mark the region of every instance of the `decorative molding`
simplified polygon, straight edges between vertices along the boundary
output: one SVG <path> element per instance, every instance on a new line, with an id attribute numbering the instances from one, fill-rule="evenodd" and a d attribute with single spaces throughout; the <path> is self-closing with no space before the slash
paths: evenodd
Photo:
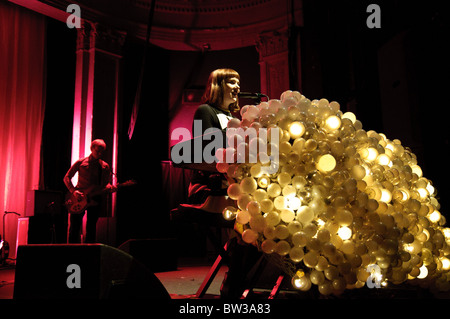
<path id="1" fill-rule="evenodd" d="M 227 1 L 219 0 L 213 1 L 209 0 L 189 1 L 171 1 L 157 2 L 154 9 L 161 12 L 194 14 L 223 13 L 227 13 L 254 8 L 274 0 L 253 0 Z M 146 1 L 138 0 L 131 0 L 130 2 L 135 6 L 147 9 L 150 8 L 151 0 Z"/>
<path id="2" fill-rule="evenodd" d="M 126 37 L 126 33 L 122 31 L 118 31 L 111 28 L 105 26 L 99 23 L 94 23 L 83 19 L 82 26 L 79 30 L 78 28 L 77 45 L 77 50 L 89 50 L 93 49 L 101 51 L 107 53 L 120 56 L 123 45 Z"/>
<path id="3" fill-rule="evenodd" d="M 108 52 L 109 53 L 116 54 L 120 55 L 126 38 L 126 33 L 122 31 L 115 30 L 104 25 L 99 23 L 95 24 L 96 49 Z"/>
<path id="4" fill-rule="evenodd" d="M 264 57 L 272 56 L 279 53 L 288 51 L 288 42 L 289 38 L 287 30 L 285 31 L 274 31 L 262 33 L 258 36 L 257 43 L 257 48 L 261 59 L 266 58 Z"/>
<path id="5" fill-rule="evenodd" d="M 212 51 L 231 49 L 254 45 L 259 39 L 261 48 L 267 47 L 267 55 L 270 50 L 284 45 L 284 43 L 274 44 L 264 44 L 265 38 L 257 39 L 262 31 L 286 29 L 303 25 L 303 5 L 302 0 L 289 1 L 283 0 L 231 0 L 227 1 L 219 0 L 156 0 L 150 43 L 171 50 L 201 51 L 207 45 Z M 152 0 L 29 0 L 31 4 L 24 0 L 11 0 L 20 1 L 22 6 L 30 6 L 31 10 L 47 12 L 50 7 L 54 8 L 53 16 L 58 14 L 60 20 L 64 22 L 67 15 L 65 11 L 69 3 L 76 3 L 81 7 L 81 19 L 106 26 L 112 30 L 122 30 L 130 37 L 145 40 L 148 20 L 148 15 Z M 108 33 L 107 38 L 116 37 Z M 120 35 L 116 43 L 120 46 Z M 40 2 L 43 8 L 38 7 Z"/>
<path id="6" fill-rule="evenodd" d="M 91 44 L 93 38 L 95 41 L 95 25 L 87 20 L 83 20 L 82 23 L 82 27 L 78 29 L 77 30 L 77 39 L 76 50 L 88 50 L 95 45 Z"/>

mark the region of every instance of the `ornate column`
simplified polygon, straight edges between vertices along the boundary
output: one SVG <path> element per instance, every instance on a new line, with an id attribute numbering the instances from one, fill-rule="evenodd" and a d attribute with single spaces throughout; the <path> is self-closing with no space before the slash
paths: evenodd
<path id="1" fill-rule="evenodd" d="M 270 31 L 259 34 L 256 46 L 259 53 L 259 57 L 261 84 L 261 92 L 266 94 L 271 98 L 278 99 L 283 91 L 290 89 L 295 90 L 300 90 L 300 80 L 301 76 L 300 71 L 299 41 L 297 41 L 297 33 L 295 33 L 295 38 L 291 38 L 287 28 L 279 31 Z"/>
<path id="2" fill-rule="evenodd" d="M 76 67 L 75 92 L 72 143 L 72 164 L 80 158 L 89 155 L 89 144 L 92 138 L 92 123 L 93 101 L 93 73 L 94 55 L 90 54 L 91 41 L 95 44 L 94 27 L 91 23 L 84 21 L 82 28 L 77 29 Z M 91 32 L 93 40 L 91 40 Z"/>
<path id="3" fill-rule="evenodd" d="M 117 169 L 118 129 L 119 103 L 119 83 L 121 52 L 126 33 L 108 28 L 100 24 L 90 22 L 85 20 L 77 35 L 75 96 L 72 145 L 72 164 L 80 158 L 90 155 L 90 141 L 99 138 L 105 140 L 107 149 L 104 155 L 104 160 L 109 163 L 115 175 Z M 115 193 L 109 200 L 103 204 L 108 212 L 107 217 L 115 217 Z M 108 234 L 113 233 L 108 230 Z"/>
<path id="4" fill-rule="evenodd" d="M 270 32 L 261 33 L 257 41 L 257 49 L 259 53 L 260 61 L 261 92 L 266 94 L 271 98 L 279 98 L 282 92 L 289 89 L 288 39 L 287 32 L 270 31 Z"/>

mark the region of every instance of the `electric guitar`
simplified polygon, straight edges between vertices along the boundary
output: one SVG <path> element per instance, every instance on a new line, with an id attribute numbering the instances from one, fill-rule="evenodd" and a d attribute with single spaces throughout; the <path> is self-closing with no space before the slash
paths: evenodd
<path id="1" fill-rule="evenodd" d="M 74 214 L 78 214 L 82 213 L 89 207 L 98 205 L 98 203 L 93 200 L 92 201 L 92 197 L 108 192 L 110 190 L 98 190 L 98 185 L 94 185 L 89 188 L 83 191 L 82 192 L 81 196 L 69 192 L 66 197 L 65 205 L 69 213 Z M 119 188 L 123 187 L 132 186 L 136 184 L 135 180 L 130 180 L 123 183 L 116 184 L 116 189 L 111 192 L 116 192 Z"/>

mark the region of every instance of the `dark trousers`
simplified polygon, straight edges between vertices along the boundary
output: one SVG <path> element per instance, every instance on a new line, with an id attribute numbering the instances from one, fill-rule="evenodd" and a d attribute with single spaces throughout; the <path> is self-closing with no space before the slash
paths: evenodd
<path id="1" fill-rule="evenodd" d="M 84 214 L 87 213 L 86 230 L 86 237 L 84 241 L 87 243 L 96 243 L 96 225 L 100 214 L 101 206 L 99 205 L 97 206 L 92 206 L 87 208 L 85 213 L 76 214 L 70 214 L 69 242 L 70 243 L 81 243 L 80 238 L 83 218 Z"/>
<path id="2" fill-rule="evenodd" d="M 248 275 L 259 259 L 263 255 L 255 246 L 246 244 L 239 244 L 237 238 L 232 238 L 229 243 L 228 251 L 229 253 L 229 257 L 228 264 L 229 268 L 222 283 L 221 290 L 221 298 L 228 299 L 239 299 L 242 295 L 245 289 L 249 288 Z"/>

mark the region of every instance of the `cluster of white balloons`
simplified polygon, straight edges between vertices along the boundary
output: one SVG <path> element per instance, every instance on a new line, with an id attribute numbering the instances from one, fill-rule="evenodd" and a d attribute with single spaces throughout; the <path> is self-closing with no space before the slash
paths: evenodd
<path id="1" fill-rule="evenodd" d="M 217 152 L 222 160 L 225 154 L 244 152 L 245 161 L 230 163 L 218 160 L 217 169 L 235 181 L 228 186 L 228 196 L 236 202 L 236 207 L 227 207 L 222 214 L 228 220 L 235 219 L 236 228 L 241 230 L 242 238 L 246 243 L 255 245 L 265 254 L 278 254 L 285 262 L 293 265 L 292 286 L 306 292 L 314 283 L 322 295 L 340 294 L 347 289 L 359 288 L 372 283 L 382 285 L 411 282 L 442 291 L 450 290 L 450 229 L 445 227 L 445 218 L 439 212 L 440 208 L 432 182 L 423 176 L 415 155 L 398 140 L 389 140 L 384 134 L 365 130 L 352 112 L 340 112 L 340 104 L 323 99 L 312 101 L 296 91 L 285 91 L 280 98 L 241 108 L 242 120 L 234 119 L 229 122 L 227 136 L 232 146 Z M 278 145 L 271 144 L 270 134 L 255 137 L 268 148 L 249 159 L 248 146 L 254 141 L 239 135 L 238 127 L 244 129 L 279 129 Z M 262 174 L 264 166 L 273 164 L 264 159 L 276 149 L 279 155 L 279 168 L 275 174 Z"/>

